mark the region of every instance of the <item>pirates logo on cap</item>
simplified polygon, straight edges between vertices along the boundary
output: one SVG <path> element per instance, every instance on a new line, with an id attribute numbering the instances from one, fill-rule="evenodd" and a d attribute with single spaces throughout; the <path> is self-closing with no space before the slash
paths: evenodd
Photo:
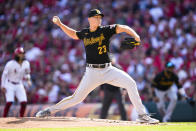
<path id="1" fill-rule="evenodd" d="M 101 11 L 97 9 L 93 9 L 91 10 L 90 11 L 88 15 L 88 17 L 91 17 L 99 15 L 103 17 L 105 16 L 101 13 Z"/>
<path id="2" fill-rule="evenodd" d="M 101 12 L 97 9 L 95 9 L 97 13 L 97 14 L 101 14 Z"/>

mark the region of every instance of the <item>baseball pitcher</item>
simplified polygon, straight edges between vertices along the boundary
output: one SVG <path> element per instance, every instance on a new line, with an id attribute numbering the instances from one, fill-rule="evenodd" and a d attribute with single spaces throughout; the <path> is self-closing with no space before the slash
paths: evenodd
<path id="1" fill-rule="evenodd" d="M 78 87 L 73 95 L 65 98 L 55 105 L 38 112 L 35 117 L 45 117 L 51 115 L 51 114 L 61 110 L 66 109 L 79 103 L 83 101 L 87 96 L 90 92 L 100 85 L 106 83 L 126 89 L 128 93 L 130 99 L 133 105 L 135 106 L 139 116 L 138 122 L 149 123 L 158 123 L 159 121 L 150 117 L 145 111 L 145 109 L 142 103 L 138 92 L 136 83 L 128 74 L 121 70 L 111 65 L 111 61 L 109 55 L 109 47 L 110 39 L 114 34 L 118 34 L 124 32 L 133 37 L 134 37 L 137 42 L 140 42 L 140 38 L 136 32 L 131 28 L 125 25 L 116 25 L 118 24 L 103 26 L 101 25 L 102 19 L 104 16 L 98 9 L 94 9 L 89 12 L 88 16 L 89 28 L 86 28 L 80 31 L 76 31 L 73 29 L 63 24 L 60 20 L 58 16 L 53 16 L 53 22 L 63 30 L 67 35 L 73 39 L 78 39 L 83 40 L 85 48 L 86 54 L 86 70 L 84 75 Z"/>

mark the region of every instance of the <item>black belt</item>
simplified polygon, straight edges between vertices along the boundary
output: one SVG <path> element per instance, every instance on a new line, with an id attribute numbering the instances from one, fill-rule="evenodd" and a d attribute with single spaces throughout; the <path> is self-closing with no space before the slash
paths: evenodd
<path id="1" fill-rule="evenodd" d="M 15 85 L 19 84 L 19 82 L 16 82 L 8 80 L 8 82 L 9 82 Z"/>
<path id="2" fill-rule="evenodd" d="M 105 68 L 111 66 L 111 63 L 99 64 L 88 64 L 87 62 L 86 66 L 88 67 L 95 68 Z"/>

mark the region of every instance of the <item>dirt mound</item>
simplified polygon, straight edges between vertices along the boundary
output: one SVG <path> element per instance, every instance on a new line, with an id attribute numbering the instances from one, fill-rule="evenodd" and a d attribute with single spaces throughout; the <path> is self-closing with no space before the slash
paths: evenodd
<path id="1" fill-rule="evenodd" d="M 110 120 L 104 119 L 97 119 L 85 118 L 67 117 L 57 117 L 41 118 L 29 117 L 19 118 L 13 117 L 9 117 L 7 118 L 0 118 L 0 128 L 56 128 L 75 127 L 86 127 L 105 126 L 126 126 L 141 125 L 141 124 L 131 121 Z"/>

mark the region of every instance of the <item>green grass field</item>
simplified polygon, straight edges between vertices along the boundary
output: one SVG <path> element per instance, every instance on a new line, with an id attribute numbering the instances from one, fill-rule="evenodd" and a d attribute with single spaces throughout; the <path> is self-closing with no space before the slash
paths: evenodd
<path id="1" fill-rule="evenodd" d="M 158 125 L 150 125 L 132 126 L 122 126 L 104 127 L 87 127 L 69 128 L 30 128 L 12 129 L 1 129 L 1 127 L 0 126 L 0 131 L 196 131 L 196 121 L 195 123 L 185 122 L 183 123 L 162 123 Z"/>

